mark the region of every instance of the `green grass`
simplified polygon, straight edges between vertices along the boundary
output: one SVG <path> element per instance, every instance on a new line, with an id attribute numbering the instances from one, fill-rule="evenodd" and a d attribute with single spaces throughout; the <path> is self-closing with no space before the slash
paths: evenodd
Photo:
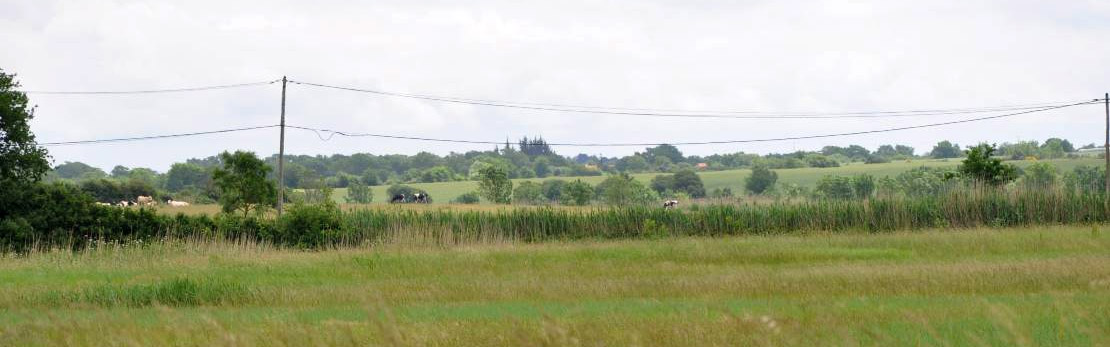
<path id="1" fill-rule="evenodd" d="M 876 234 L 863 233 L 609 241 L 528 244 L 476 243 L 448 248 L 406 243 L 366 248 L 305 252 L 276 249 L 252 243 L 163 242 L 138 246 L 108 246 L 75 253 L 63 251 L 0 258 L 0 345 L 715 345 L 1108 345 L 1110 336 L 1110 231 L 1104 225 L 1007 229 L 977 229 Z"/>
<path id="2" fill-rule="evenodd" d="M 947 159 L 943 160 L 924 160 L 902 161 L 880 164 L 853 163 L 835 168 L 806 168 L 777 170 L 780 183 L 791 183 L 812 188 L 820 178 L 826 175 L 851 175 L 867 173 L 876 177 L 895 176 L 902 172 L 921 166 L 954 168 L 960 163 L 960 159 Z M 699 173 L 708 192 L 718 188 L 731 188 L 734 193 L 744 192 L 744 180 L 751 174 L 749 169 L 703 172 Z M 416 183 L 408 185 L 427 191 L 432 197 L 435 203 L 446 203 L 464 193 L 476 190 L 478 183 L 471 181 L 462 181 L 458 182 L 426 183 Z M 1096 158 L 1043 160 L 1042 162 L 1050 162 L 1063 172 L 1069 171 L 1080 165 L 1104 165 L 1103 161 Z M 376 203 L 387 201 L 386 186 L 372 186 Z M 569 180 L 580 179 L 592 185 L 600 183 L 605 177 L 600 175 L 591 177 L 561 177 L 557 179 Z M 634 178 L 646 183 L 660 173 L 633 174 Z M 335 189 L 333 197 L 337 202 L 345 202 L 346 188 Z M 1033 161 L 1007 161 L 1021 167 L 1029 166 Z M 544 179 L 516 179 L 514 183 L 528 180 L 539 182 Z"/>

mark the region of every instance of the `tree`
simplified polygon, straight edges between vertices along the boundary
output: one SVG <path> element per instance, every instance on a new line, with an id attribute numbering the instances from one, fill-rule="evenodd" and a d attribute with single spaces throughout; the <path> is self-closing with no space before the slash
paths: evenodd
<path id="1" fill-rule="evenodd" d="M 558 201 L 567 182 L 562 180 L 554 179 L 550 179 L 544 181 L 541 186 L 541 190 L 544 197 L 548 199 L 548 201 Z"/>
<path id="2" fill-rule="evenodd" d="M 174 163 L 166 175 L 165 188 L 170 191 L 177 192 L 189 187 L 203 188 L 207 186 L 211 177 L 207 171 L 199 165 L 187 163 Z"/>
<path id="3" fill-rule="evenodd" d="M 662 144 L 655 147 L 647 148 L 644 155 L 651 162 L 657 165 L 663 164 L 678 163 L 684 161 L 683 154 L 674 146 L 666 144 Z M 666 158 L 669 160 L 665 162 L 658 161 L 658 158 Z"/>
<path id="4" fill-rule="evenodd" d="M 706 190 L 702 181 L 696 172 L 689 170 L 682 170 L 673 174 L 673 180 L 671 189 L 676 192 L 684 192 L 692 198 L 702 198 L 706 196 Z"/>
<path id="5" fill-rule="evenodd" d="M 545 157 L 539 157 L 534 160 L 534 165 L 533 170 L 536 177 L 543 178 L 548 177 L 551 173 L 550 164 L 550 160 Z"/>
<path id="6" fill-rule="evenodd" d="M 225 213 L 241 211 L 245 217 L 253 211 L 257 213 L 276 202 L 276 191 L 275 184 L 267 178 L 270 168 L 252 152 L 237 151 L 231 154 L 225 151 L 219 155 L 224 166 L 214 169 L 212 177 L 215 186 L 221 191 L 220 202 Z"/>
<path id="7" fill-rule="evenodd" d="M 34 135 L 31 131 L 29 123 L 33 117 L 34 107 L 29 105 L 29 101 L 25 94 L 19 91 L 20 84 L 15 80 L 15 75 L 6 73 L 0 68 L 0 190 L 10 189 L 15 185 L 25 185 L 38 182 L 50 168 L 48 153 L 46 149 L 37 145 Z"/>
<path id="8" fill-rule="evenodd" d="M 855 196 L 851 177 L 835 175 L 826 175 L 817 182 L 815 189 L 816 194 L 820 197 L 831 199 L 849 199 Z"/>
<path id="9" fill-rule="evenodd" d="M 776 172 L 772 171 L 765 166 L 758 165 L 752 169 L 752 173 L 746 180 L 745 186 L 748 191 L 754 194 L 761 194 L 773 186 L 776 182 L 778 177 Z"/>
<path id="10" fill-rule="evenodd" d="M 471 191 L 471 192 L 464 193 L 460 195 L 452 201 L 455 203 L 466 204 L 475 204 L 479 203 L 480 199 L 479 194 L 476 192 Z"/>
<path id="11" fill-rule="evenodd" d="M 66 162 L 57 166 L 53 170 L 58 177 L 65 179 L 81 180 L 105 178 L 107 175 L 103 170 L 80 162 Z"/>
<path id="12" fill-rule="evenodd" d="M 482 197 L 488 201 L 497 204 L 507 204 L 511 202 L 513 185 L 508 176 L 507 172 L 499 166 L 490 165 L 482 168 L 478 171 L 478 177 L 479 181 L 478 190 Z"/>
<path id="13" fill-rule="evenodd" d="M 958 171 L 964 176 L 985 183 L 993 185 L 1001 185 L 1017 179 L 1017 168 L 1010 164 L 1002 164 L 1001 160 L 991 157 L 995 149 L 994 145 L 988 144 L 981 144 L 977 146 L 969 148 L 966 158 L 958 168 Z"/>
<path id="14" fill-rule="evenodd" d="M 546 201 L 543 194 L 541 185 L 530 181 L 523 181 L 513 189 L 513 195 L 512 199 L 513 203 L 522 204 L 540 204 Z"/>
<path id="15" fill-rule="evenodd" d="M 646 171 L 649 167 L 647 160 L 643 156 L 637 155 L 632 155 L 620 159 L 617 163 L 617 169 L 622 172 L 641 172 Z"/>
<path id="16" fill-rule="evenodd" d="M 345 198 L 348 203 L 359 203 L 363 204 L 372 202 L 373 198 L 373 192 L 370 187 L 357 180 L 352 180 L 348 182 L 347 189 L 347 194 Z"/>
<path id="17" fill-rule="evenodd" d="M 936 146 L 934 146 L 930 154 L 934 158 L 940 159 L 947 158 L 957 158 L 961 156 L 962 152 L 957 145 L 946 140 L 944 141 L 938 142 Z"/>
<path id="18" fill-rule="evenodd" d="M 602 201 L 610 205 L 624 206 L 625 205 L 650 203 L 658 200 L 657 195 L 641 183 L 635 180 L 627 174 L 612 175 L 597 186 L 596 193 Z"/>
<path id="19" fill-rule="evenodd" d="M 583 206 L 589 204 L 594 194 L 594 189 L 588 183 L 582 182 L 580 179 L 566 184 L 561 191 L 560 202 L 565 205 Z"/>
<path id="20" fill-rule="evenodd" d="M 650 185 L 651 189 L 655 190 L 659 194 L 665 194 L 672 193 L 674 188 L 674 175 L 657 175 L 651 180 Z"/>
<path id="21" fill-rule="evenodd" d="M 111 177 L 116 178 L 127 178 L 130 174 L 130 169 L 126 167 L 121 165 L 117 165 L 112 169 L 110 173 Z"/>

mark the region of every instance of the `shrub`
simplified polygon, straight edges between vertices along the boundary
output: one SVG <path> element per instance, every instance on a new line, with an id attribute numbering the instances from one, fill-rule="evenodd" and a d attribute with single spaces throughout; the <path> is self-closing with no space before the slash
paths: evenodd
<path id="1" fill-rule="evenodd" d="M 368 186 L 356 180 L 350 180 L 347 189 L 347 193 L 345 200 L 349 203 L 358 203 L 363 204 L 373 202 L 373 190 Z"/>
<path id="2" fill-rule="evenodd" d="M 726 187 L 724 188 L 716 188 L 710 193 L 710 197 L 715 198 L 729 198 L 734 196 L 731 188 Z"/>
<path id="3" fill-rule="evenodd" d="M 463 204 L 476 204 L 480 202 L 480 198 L 477 192 L 472 191 L 460 195 L 453 200 L 453 202 Z"/>
<path id="4" fill-rule="evenodd" d="M 1090 166 L 1082 165 L 1076 167 L 1064 176 L 1063 180 L 1065 188 L 1070 192 L 1096 192 L 1104 190 L 1105 178 L 1105 169 L 1100 166 Z"/>
<path id="5" fill-rule="evenodd" d="M 519 204 L 540 204 L 545 202 L 545 198 L 543 194 L 541 185 L 530 181 L 522 182 L 514 188 L 512 202 Z"/>
<path id="6" fill-rule="evenodd" d="M 560 197 L 560 202 L 565 205 L 583 206 L 589 204 L 595 193 L 594 189 L 587 183 L 583 182 L 580 180 L 576 180 L 573 182 L 568 182 L 563 188 Z"/>
<path id="7" fill-rule="evenodd" d="M 967 151 L 967 157 L 957 169 L 965 177 L 996 186 L 1005 184 L 1017 178 L 1017 168 L 1009 164 L 1004 164 L 998 159 L 992 158 L 995 147 L 989 144 L 981 144 L 971 148 Z"/>
<path id="8" fill-rule="evenodd" d="M 278 233 L 275 241 L 281 244 L 304 248 L 315 248 L 335 240 L 341 236 L 343 221 L 341 212 L 334 202 L 328 201 L 321 204 L 310 205 L 304 204 L 295 204 L 284 213 L 278 221 Z"/>
<path id="9" fill-rule="evenodd" d="M 499 204 L 506 204 L 510 203 L 512 196 L 512 188 L 513 184 L 505 170 L 497 166 L 487 166 L 480 169 L 478 173 L 479 182 L 478 187 L 478 191 L 483 198 L 492 203 Z"/>
<path id="10" fill-rule="evenodd" d="M 1038 162 L 1026 167 L 1022 179 L 1022 183 L 1030 187 L 1045 187 L 1055 185 L 1057 181 L 1057 177 L 1058 173 L 1056 167 L 1050 163 L 1044 162 Z"/>
<path id="11" fill-rule="evenodd" d="M 612 175 L 598 185 L 595 193 L 603 201 L 607 204 L 623 206 L 623 205 L 644 204 L 656 202 L 659 199 L 656 193 L 639 182 L 633 179 L 626 174 Z"/>
<path id="12" fill-rule="evenodd" d="M 549 201 L 558 201 L 562 193 L 563 188 L 566 186 L 567 182 L 563 180 L 551 179 L 543 181 L 541 188 L 543 194 L 545 198 Z"/>
<path id="13" fill-rule="evenodd" d="M 745 188 L 750 192 L 754 194 L 761 194 L 770 188 L 776 183 L 778 176 L 775 172 L 769 169 L 765 166 L 757 166 L 752 169 L 752 174 L 746 179 Z"/>

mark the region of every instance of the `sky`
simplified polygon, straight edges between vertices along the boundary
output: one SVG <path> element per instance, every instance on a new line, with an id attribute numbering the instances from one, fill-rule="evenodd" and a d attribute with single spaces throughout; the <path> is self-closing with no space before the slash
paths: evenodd
<path id="1" fill-rule="evenodd" d="M 479 99 L 630 108 L 780 112 L 839 112 L 957 108 L 1091 100 L 1110 90 L 1110 1 L 686 1 L 664 0 L 608 1 L 246 1 L 116 1 L 4 0 L 0 5 L 0 69 L 17 75 L 26 91 L 102 91 L 180 88 L 288 79 L 356 88 Z M 559 143 L 664 143 L 755 139 L 863 131 L 973 118 L 985 114 L 861 119 L 683 119 L 553 112 L 445 103 L 288 84 L 286 124 L 367 133 L 489 141 L 538 136 Z M 31 126 L 40 143 L 182 133 L 279 123 L 281 83 L 250 87 L 179 93 L 119 95 L 29 95 L 37 108 Z M 925 153 L 941 138 L 965 145 L 1064 137 L 1079 145 L 1103 141 L 1105 122 L 1101 104 L 972 123 L 856 136 L 777 142 L 678 146 L 686 154 L 788 152 L 855 143 L 873 149 L 882 144 L 908 144 Z M 48 147 L 55 164 L 76 160 L 109 170 L 115 165 L 166 170 L 173 163 L 242 148 L 268 157 L 279 149 L 277 128 L 232 133 L 122 143 Z M 286 154 L 413 154 L 424 151 L 440 154 L 491 149 L 492 145 L 451 144 L 394 139 L 333 137 L 326 142 L 312 132 L 290 129 L 286 133 Z M 629 155 L 643 147 L 556 148 L 560 154 Z"/>

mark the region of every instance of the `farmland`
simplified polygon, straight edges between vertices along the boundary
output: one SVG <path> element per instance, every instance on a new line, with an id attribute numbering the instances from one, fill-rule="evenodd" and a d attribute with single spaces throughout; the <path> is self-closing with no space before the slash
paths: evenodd
<path id="1" fill-rule="evenodd" d="M 830 343 L 881 345 L 1106 345 L 1110 329 L 1110 231 L 1098 225 L 883 233 L 804 233 L 792 236 L 694 237 L 642 240 L 556 242 L 533 244 L 491 241 L 444 247 L 400 239 L 374 246 L 302 252 L 247 242 L 159 241 L 151 243 L 94 247 L 79 252 L 57 251 L 10 257 L 0 262 L 0 345 L 354 345 L 377 344 L 412 345 L 809 345 Z"/>
<path id="2" fill-rule="evenodd" d="M 854 163 L 834 168 L 804 168 L 775 170 L 779 176 L 779 183 L 812 187 L 821 178 L 826 175 L 844 175 L 869 174 L 876 177 L 895 176 L 900 173 L 920 166 L 955 168 L 961 161 L 957 159 L 943 160 L 930 160 L 903 161 L 879 164 Z M 706 189 L 729 188 L 738 193 L 744 191 L 744 181 L 751 171 L 747 169 L 701 172 L 698 174 L 703 181 Z M 427 183 L 413 183 L 408 185 L 427 191 L 433 197 L 435 203 L 445 203 L 464 193 L 475 190 L 477 185 L 476 181 L 461 181 L 457 182 Z M 1067 171 L 1079 165 L 1098 166 L 1104 164 L 1102 160 L 1095 158 L 1042 160 L 1054 164 L 1060 171 Z M 604 176 L 594 176 L 590 177 L 558 177 L 554 179 L 572 180 L 577 179 L 595 185 L 603 180 Z M 373 186 L 375 201 L 379 202 L 385 199 L 387 186 Z M 644 173 L 631 175 L 636 179 L 646 183 L 660 173 Z M 341 188 L 335 190 L 333 197 L 337 202 L 345 202 L 346 190 Z M 1034 162 L 1031 161 L 1010 161 L 1019 167 L 1025 167 Z M 530 181 L 540 182 L 544 179 L 518 179 L 513 182 Z"/>

